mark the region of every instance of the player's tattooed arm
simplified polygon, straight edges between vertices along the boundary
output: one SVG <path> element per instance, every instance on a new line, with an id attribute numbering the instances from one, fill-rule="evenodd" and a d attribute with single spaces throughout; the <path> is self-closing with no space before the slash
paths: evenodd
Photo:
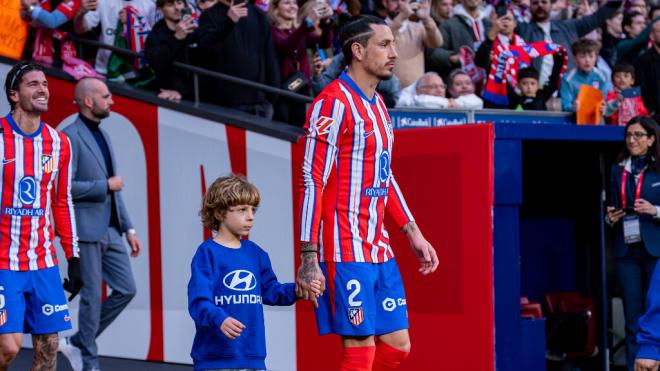
<path id="1" fill-rule="evenodd" d="M 414 232 L 419 230 L 414 221 L 410 221 L 410 222 L 404 225 L 401 229 L 401 230 L 405 235 L 409 235 Z"/>
<path id="2" fill-rule="evenodd" d="M 318 251 L 317 244 L 303 241 L 301 244 L 301 263 L 297 273 L 296 284 L 296 293 L 300 298 L 312 301 L 316 307 L 318 306 L 315 293 L 313 293 L 311 285 L 312 281 L 316 280 L 321 283 L 321 293 L 325 288 L 325 278 L 319 266 L 317 253 Z"/>
<path id="3" fill-rule="evenodd" d="M 33 335 L 32 340 L 33 340 L 34 352 L 32 371 L 56 371 L 56 360 L 58 345 L 58 333 L 53 333 L 51 334 Z"/>
<path id="4" fill-rule="evenodd" d="M 402 231 L 407 237 L 414 252 L 420 263 L 420 273 L 425 275 L 435 271 L 439 263 L 436 251 L 430 243 L 425 239 L 420 230 L 413 220 L 402 227 Z"/>

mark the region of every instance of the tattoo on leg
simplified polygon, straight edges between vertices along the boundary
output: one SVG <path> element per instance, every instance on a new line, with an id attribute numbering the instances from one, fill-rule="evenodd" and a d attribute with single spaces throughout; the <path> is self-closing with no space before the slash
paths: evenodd
<path id="1" fill-rule="evenodd" d="M 32 371 L 56 371 L 56 359 L 58 347 L 58 333 L 51 333 L 53 334 L 33 335 L 32 337 L 34 349 L 34 354 Z"/>

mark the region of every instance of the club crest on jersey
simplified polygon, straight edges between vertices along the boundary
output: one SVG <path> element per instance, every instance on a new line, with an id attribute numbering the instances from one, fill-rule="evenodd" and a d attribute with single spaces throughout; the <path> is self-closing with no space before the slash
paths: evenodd
<path id="1" fill-rule="evenodd" d="M 44 172 L 49 174 L 53 171 L 54 167 L 54 162 L 51 155 L 42 155 L 41 164 L 42 162 L 42 168 Z"/>
<path id="2" fill-rule="evenodd" d="M 0 326 L 3 326 L 7 321 L 7 310 L 5 309 L 0 309 Z"/>
<path id="3" fill-rule="evenodd" d="M 358 326 L 363 322 L 364 318 L 363 308 L 361 307 L 353 307 L 348 309 L 348 318 L 351 323 L 357 326 Z"/>
<path id="4" fill-rule="evenodd" d="M 330 128 L 334 122 L 334 119 L 330 117 L 324 116 L 320 116 L 316 121 L 313 126 L 318 134 L 320 135 L 327 134 L 330 130 Z"/>

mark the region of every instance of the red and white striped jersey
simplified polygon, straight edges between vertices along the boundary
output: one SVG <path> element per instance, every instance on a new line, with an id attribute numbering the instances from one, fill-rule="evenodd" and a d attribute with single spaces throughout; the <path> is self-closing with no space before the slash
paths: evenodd
<path id="1" fill-rule="evenodd" d="M 0 269 L 16 271 L 38 270 L 55 266 L 57 261 L 53 240 L 55 235 L 51 221 L 51 210 L 57 234 L 67 257 L 78 256 L 76 227 L 71 192 L 71 145 L 65 134 L 59 132 L 43 123 L 35 133 L 28 135 L 22 132 L 9 114 L 1 119 L 0 148 L 2 159 L 0 170 L 1 203 L 0 208 Z"/>
<path id="2" fill-rule="evenodd" d="M 370 101 L 361 91 L 345 71 L 341 76 L 326 87 L 311 105 L 307 118 L 307 136 L 302 171 L 301 198 L 301 240 L 319 244 L 321 261 L 378 263 L 387 261 L 394 256 L 384 224 L 385 210 L 389 213 L 400 227 L 414 220 L 390 169 L 392 156 L 393 136 L 391 121 L 382 97 L 377 94 Z"/>

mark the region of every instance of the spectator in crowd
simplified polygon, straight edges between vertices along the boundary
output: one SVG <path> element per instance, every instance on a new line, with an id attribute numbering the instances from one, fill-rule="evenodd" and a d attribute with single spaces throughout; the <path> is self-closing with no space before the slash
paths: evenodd
<path id="1" fill-rule="evenodd" d="M 623 62 L 632 63 L 645 52 L 648 46 L 653 22 L 651 22 L 647 25 L 644 17 L 639 12 L 634 12 L 632 13 L 628 13 L 624 16 L 623 27 L 627 37 L 618 43 L 617 50 L 618 61 Z"/>
<path id="2" fill-rule="evenodd" d="M 578 94 L 582 85 L 588 85 L 600 90 L 605 97 L 607 93 L 607 77 L 599 70 L 595 66 L 600 45 L 597 42 L 592 40 L 583 38 L 578 40 L 572 44 L 572 52 L 576 61 L 576 67 L 565 74 L 562 78 L 560 92 L 562 106 L 562 110 L 566 112 L 576 112 L 579 108 L 577 100 Z"/>
<path id="3" fill-rule="evenodd" d="M 641 88 L 642 98 L 647 109 L 654 114 L 660 114 L 660 19 L 655 18 L 652 24 L 652 30 L 651 35 L 652 47 L 645 52 L 637 60 L 635 67 L 637 73 L 640 77 L 639 82 Z"/>
<path id="4" fill-rule="evenodd" d="M 475 93 L 475 87 L 473 81 L 467 73 L 460 69 L 456 69 L 450 73 L 448 80 L 448 90 L 452 98 L 456 100 L 456 108 L 469 109 L 483 109 L 483 101 Z"/>
<path id="5" fill-rule="evenodd" d="M 556 58 L 553 71 L 547 84 L 540 88 L 539 77 L 539 72 L 533 67 L 521 68 L 518 75 L 518 86 L 520 93 L 519 95 L 514 88 L 508 86 L 509 108 L 519 110 L 534 110 L 547 111 L 546 103 L 558 89 L 561 69 L 561 64 Z"/>
<path id="6" fill-rule="evenodd" d="M 312 84 L 313 94 L 316 96 L 331 82 L 338 78 L 346 66 L 345 58 L 342 52 L 334 56 L 326 67 L 321 59 L 317 56 L 314 61 L 314 75 L 312 79 Z M 389 80 L 381 80 L 375 90 L 382 96 L 385 103 L 388 108 L 394 107 L 399 98 L 401 90 L 399 79 L 394 73 Z"/>
<path id="7" fill-rule="evenodd" d="M 606 123 L 613 125 L 624 126 L 631 119 L 636 116 L 647 116 L 648 113 L 640 96 L 630 97 L 623 97 L 622 92 L 632 87 L 635 82 L 635 70 L 633 66 L 627 63 L 620 63 L 615 66 L 612 73 L 612 80 L 614 84 L 614 89 L 607 94 L 606 101 L 606 108 L 604 114 Z"/>
<path id="8" fill-rule="evenodd" d="M 390 27 L 394 36 L 398 57 L 394 72 L 400 79 L 401 87 L 405 88 L 419 79 L 424 72 L 424 54 L 425 48 L 434 48 L 441 47 L 443 43 L 442 36 L 430 13 L 430 0 L 421 0 L 420 2 L 407 0 L 382 0 L 389 14 L 385 21 Z"/>
<path id="9" fill-rule="evenodd" d="M 156 74 L 156 84 L 159 89 L 158 98 L 179 102 L 182 98 L 191 99 L 193 94 L 192 76 L 186 71 L 176 69 L 173 65 L 175 61 L 192 64 L 194 60 L 188 47 L 197 41 L 195 32 L 196 23 L 192 16 L 188 14 L 183 17 L 182 12 L 187 4 L 182 0 L 156 0 L 157 9 L 161 12 L 163 18 L 154 25 L 146 40 L 145 54 L 149 64 Z"/>
<path id="10" fill-rule="evenodd" d="M 491 26 L 487 33 L 487 36 L 477 50 L 474 61 L 476 65 L 488 71 L 490 70 L 492 58 L 495 56 L 492 50 L 507 49 L 511 46 L 520 46 L 525 44 L 524 40 L 519 36 L 514 33 L 516 22 L 513 12 L 510 7 L 501 4 L 497 6 L 490 16 Z M 498 108 L 499 106 L 494 105 L 486 100 L 486 108 Z"/>
<path id="11" fill-rule="evenodd" d="M 78 332 L 72 336 L 60 339 L 59 349 L 69 360 L 74 370 L 99 370 L 98 349 L 96 339 L 118 316 L 137 293 L 126 247 L 121 237 L 125 234 L 133 258 L 141 253 L 141 244 L 129 216 L 122 197 L 123 179 L 119 174 L 112 145 L 106 132 L 100 128 L 101 120 L 108 117 L 113 103 L 112 96 L 106 85 L 98 79 L 86 78 L 76 84 L 74 100 L 79 110 L 79 116 L 75 122 L 63 130 L 70 139 L 73 153 L 72 164 L 72 194 L 79 240 L 81 273 L 85 284 L 82 288 L 80 306 L 78 313 Z M 102 284 L 105 280 L 112 292 L 106 300 L 102 300 Z"/>
<path id="12" fill-rule="evenodd" d="M 644 18 L 646 18 L 648 14 L 648 6 L 646 2 L 646 0 L 630 0 L 630 6 L 628 10 L 628 12 L 632 13 L 633 12 L 637 12 L 641 14 Z"/>
<path id="13" fill-rule="evenodd" d="M 80 0 L 70 0 L 61 2 L 53 10 L 50 1 L 45 1 L 42 3 L 38 0 L 21 0 L 21 14 L 25 20 L 30 21 L 32 20 L 38 22 L 39 26 L 50 29 L 55 29 L 66 23 L 69 20 L 73 18 L 79 9 L 81 4 Z"/>
<path id="14" fill-rule="evenodd" d="M 531 4 L 530 8 L 532 15 L 532 22 L 518 24 L 516 31 L 527 43 L 542 41 L 552 42 L 563 45 L 569 45 L 575 40 L 602 26 L 609 17 L 617 11 L 621 4 L 620 0 L 609 1 L 602 6 L 594 13 L 581 19 L 559 20 L 550 20 L 550 16 L 551 0 L 531 0 Z M 533 60 L 534 66 L 540 73 L 540 83 L 544 86 L 552 72 L 554 61 L 552 56 L 547 56 L 541 59 Z M 569 54 L 569 60 L 568 69 L 574 68 L 575 64 L 573 56 Z"/>
<path id="15" fill-rule="evenodd" d="M 309 81 L 311 74 L 307 49 L 317 47 L 326 49 L 332 45 L 332 20 L 333 10 L 326 1 L 313 1 L 314 6 L 302 22 L 298 22 L 299 7 L 296 0 L 271 0 L 268 14 L 272 23 L 272 33 L 280 68 L 280 76 L 283 89 L 306 95 L 310 95 Z M 306 107 L 305 103 L 282 97 L 278 99 L 275 119 L 301 128 L 305 121 Z M 321 34 L 317 32 L 316 24 L 320 25 Z"/>
<path id="16" fill-rule="evenodd" d="M 200 46 L 209 50 L 208 58 L 212 59 L 213 69 L 219 72 L 274 87 L 280 87 L 280 73 L 269 21 L 267 15 L 250 2 L 237 2 L 233 0 L 220 0 L 217 4 L 203 13 L 200 18 L 198 32 Z M 216 80 L 208 92 L 204 94 L 214 103 L 235 108 L 268 119 L 272 118 L 273 112 L 272 97 L 267 97 L 263 91 L 242 85 Z"/>
<path id="17" fill-rule="evenodd" d="M 453 16 L 453 0 L 432 0 L 431 5 L 431 17 L 435 20 L 438 27 L 444 22 L 448 20 L 449 18 Z"/>
<path id="18" fill-rule="evenodd" d="M 460 53 L 460 49 L 464 46 L 476 51 L 481 43 L 485 38 L 486 33 L 490 27 L 490 23 L 487 12 L 484 9 L 482 0 L 464 0 L 462 4 L 458 4 L 454 9 L 454 15 L 447 21 L 442 24 L 440 28 L 443 39 L 443 46 L 440 48 L 429 49 L 426 56 L 427 60 L 426 64 L 427 70 L 437 71 L 441 76 L 446 76 L 454 69 L 461 66 Z"/>
<path id="19" fill-rule="evenodd" d="M 206 11 L 207 10 L 213 6 L 219 1 L 217 0 L 198 0 L 197 4 L 197 8 L 202 12 Z"/>
<path id="20" fill-rule="evenodd" d="M 398 108 L 427 108 L 444 109 L 448 108 L 467 109 L 474 109 L 479 106 L 474 94 L 469 94 L 448 99 L 446 96 L 446 87 L 444 82 L 440 76 L 435 72 L 427 72 L 415 83 L 402 90 L 401 95 L 396 106 Z"/>
<path id="21" fill-rule="evenodd" d="M 456 100 L 446 98 L 446 87 L 444 82 L 440 76 L 435 72 L 427 72 L 415 83 L 403 89 L 400 97 L 396 105 L 397 108 L 406 108 L 410 107 L 419 108 L 434 108 L 439 109 L 456 108 Z"/>
<path id="22" fill-rule="evenodd" d="M 656 5 L 655 5 L 650 9 L 649 14 L 649 19 L 652 20 L 657 18 L 660 17 L 660 4 Z"/>
<path id="23" fill-rule="evenodd" d="M 617 45 L 624 37 L 622 26 L 623 14 L 622 10 L 618 10 L 613 15 L 609 17 L 603 26 L 601 37 L 602 43 L 600 55 L 610 66 L 615 66 L 617 59 Z"/>
<path id="24" fill-rule="evenodd" d="M 660 188 L 651 186 L 660 181 L 660 153 L 658 149 L 658 127 L 654 120 L 649 117 L 635 117 L 625 125 L 625 144 L 611 170 L 606 221 L 614 230 L 615 238 L 613 256 L 616 279 L 621 290 L 625 315 L 626 355 L 628 370 L 645 371 L 657 370 L 657 366 L 653 368 L 637 368 L 634 364 L 636 356 L 643 359 L 658 357 L 659 351 L 657 347 L 659 322 L 657 316 L 658 294 L 657 282 L 659 275 L 654 273 L 660 251 L 660 230 L 658 222 L 660 199 Z M 649 304 L 649 311 L 644 315 L 645 302 Z M 637 231 L 630 231 L 631 222 Z M 638 189 L 636 183 L 642 184 Z"/>
<path id="25" fill-rule="evenodd" d="M 510 5 L 517 23 L 523 23 L 531 21 L 530 4 L 530 0 L 511 0 Z"/>
<path id="26" fill-rule="evenodd" d="M 142 16 L 150 28 L 154 25 L 156 16 L 156 6 L 154 0 L 105 0 L 97 3 L 97 0 L 83 0 L 82 4 L 80 9 L 74 18 L 74 28 L 77 33 L 84 33 L 100 25 L 101 29 L 99 37 L 100 42 L 107 45 L 114 45 L 115 37 L 121 30 L 117 29 L 119 24 L 126 24 L 126 7 L 130 6 Z M 97 53 L 95 67 L 96 71 L 102 74 L 107 74 L 107 65 L 112 51 L 107 49 L 99 48 Z"/>

